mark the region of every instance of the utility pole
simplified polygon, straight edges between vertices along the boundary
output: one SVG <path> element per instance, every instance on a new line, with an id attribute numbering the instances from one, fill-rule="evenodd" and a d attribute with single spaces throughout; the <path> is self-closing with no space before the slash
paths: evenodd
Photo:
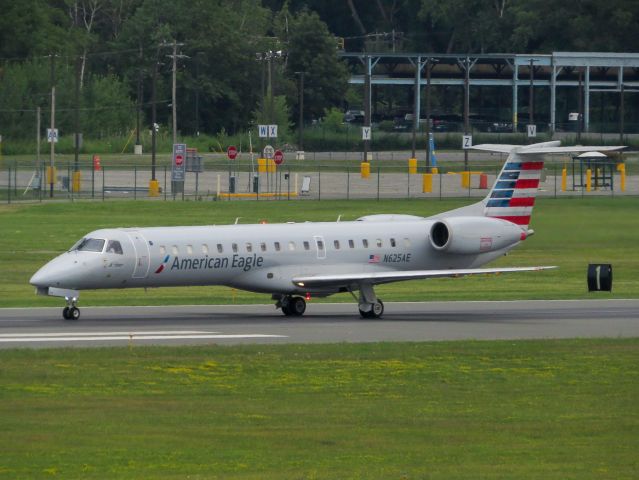
<path id="1" fill-rule="evenodd" d="M 177 62 L 177 58 L 188 58 L 184 55 L 177 55 L 177 46 L 183 46 L 185 43 L 178 43 L 175 39 L 172 44 L 173 52 L 172 50 L 172 55 L 168 56 L 172 58 L 172 118 L 173 140 L 173 144 L 177 144 L 177 116 L 176 93 L 176 80 Z"/>
<path id="2" fill-rule="evenodd" d="M 578 112 L 577 135 L 577 143 L 579 144 L 581 141 L 581 137 L 583 126 L 582 127 L 583 111 L 583 100 L 582 77 L 582 71 L 580 68 L 578 79 Z"/>
<path id="3" fill-rule="evenodd" d="M 50 197 L 53 198 L 54 182 L 54 168 L 55 146 L 54 138 L 55 120 L 55 56 L 53 53 L 49 55 L 50 59 L 50 74 L 51 96 L 51 103 L 50 126 L 51 131 L 50 146 L 50 173 L 49 177 L 50 189 Z"/>
<path id="4" fill-rule="evenodd" d="M 36 110 L 36 116 L 37 114 L 36 123 L 36 147 L 37 145 L 36 159 L 37 169 L 40 180 L 39 182 L 40 194 L 41 198 L 42 188 L 44 183 L 42 177 L 43 171 L 41 163 L 41 143 L 41 108 L 39 105 Z"/>
<path id="5" fill-rule="evenodd" d="M 365 102 L 364 109 L 365 113 L 364 126 L 370 129 L 371 127 L 371 57 L 366 55 L 365 72 L 365 82 L 364 89 L 365 87 L 364 104 Z M 369 160 L 370 140 L 363 140 L 364 148 L 364 157 L 363 161 L 368 162 Z"/>
<path id="6" fill-rule="evenodd" d="M 418 57 L 415 66 L 414 86 L 413 111 L 412 140 L 412 150 L 411 159 L 416 159 L 416 139 L 417 131 L 419 127 L 419 108 L 420 94 L 419 96 L 421 70 L 422 66 L 421 57 Z"/>
<path id="7" fill-rule="evenodd" d="M 75 97 L 74 120 L 74 131 L 75 129 L 74 138 L 74 176 L 72 184 L 73 185 L 72 190 L 75 190 L 76 184 L 75 176 L 79 170 L 79 160 L 80 138 L 80 132 L 79 134 L 80 126 L 79 114 L 80 102 L 80 91 L 81 57 L 77 56 L 75 64 Z"/>
<path id="8" fill-rule="evenodd" d="M 157 113 L 156 100 L 157 80 L 159 57 L 160 46 L 157 46 L 156 55 L 154 63 L 152 78 L 151 105 L 151 158 L 152 162 L 151 169 L 151 179 L 149 189 L 149 196 L 159 196 L 159 184 L 156 178 L 156 160 L 157 128 Z"/>
<path id="9" fill-rule="evenodd" d="M 431 124 L 431 70 L 432 66 L 431 61 L 433 60 L 429 58 L 426 62 L 426 132 L 426 144 L 427 142 L 426 151 L 426 173 L 431 173 L 431 153 L 430 146 Z"/>
<path id="10" fill-rule="evenodd" d="M 136 123 L 136 154 L 137 154 L 139 150 L 141 154 L 140 130 L 141 112 L 142 105 L 143 87 L 142 83 L 143 69 L 142 65 L 143 57 L 143 50 L 142 45 L 140 45 L 139 52 L 138 74 L 137 93 Z"/>
<path id="11" fill-rule="evenodd" d="M 470 59 L 467 57 L 464 62 L 465 66 L 464 91 L 464 135 L 470 135 L 469 112 L 469 93 L 470 86 L 469 88 L 470 63 Z M 469 172 L 468 157 L 468 150 L 466 147 L 464 150 L 464 170 Z"/>
<path id="12" fill-rule="evenodd" d="M 304 101 L 304 76 L 306 72 L 302 71 L 294 72 L 300 76 L 299 97 L 299 119 L 298 132 L 299 132 L 298 149 L 299 151 L 303 151 L 303 137 L 304 119 L 303 115 Z"/>

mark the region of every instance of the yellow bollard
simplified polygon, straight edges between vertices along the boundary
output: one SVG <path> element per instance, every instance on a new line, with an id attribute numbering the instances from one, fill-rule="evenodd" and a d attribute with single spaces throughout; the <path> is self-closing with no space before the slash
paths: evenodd
<path id="1" fill-rule="evenodd" d="M 423 179 L 422 186 L 422 192 L 425 193 L 431 193 L 432 191 L 432 178 L 433 174 L 423 174 L 422 181 Z"/>
<path id="2" fill-rule="evenodd" d="M 277 166 L 274 161 L 274 159 L 269 159 L 268 161 L 268 165 L 267 169 L 268 173 L 276 173 L 276 170 Z"/>
<path id="3" fill-rule="evenodd" d="M 81 178 L 81 173 L 78 169 L 78 171 L 74 171 L 72 175 L 72 191 L 75 193 L 80 192 Z"/>
<path id="4" fill-rule="evenodd" d="M 56 167 L 52 167 L 48 166 L 46 172 L 46 184 L 49 185 L 53 183 L 54 185 L 57 174 L 57 169 Z"/>
<path id="5" fill-rule="evenodd" d="M 562 170 L 561 187 L 561 191 L 564 191 L 564 193 L 567 189 L 567 168 L 563 168 Z"/>
<path id="6" fill-rule="evenodd" d="M 158 197 L 160 194 L 159 180 L 150 180 L 149 185 L 149 197 Z"/>
<path id="7" fill-rule="evenodd" d="M 258 158 L 257 162 L 258 164 L 258 173 L 265 173 L 267 172 L 267 168 L 266 159 L 264 158 Z"/>
<path id="8" fill-rule="evenodd" d="M 411 158 L 409 159 L 408 160 L 408 173 L 411 174 L 417 174 L 417 159 L 415 158 Z"/>
<path id="9" fill-rule="evenodd" d="M 591 191 L 592 187 L 592 173 L 591 169 L 587 169 L 586 172 L 586 191 L 589 192 Z"/>
<path id="10" fill-rule="evenodd" d="M 470 172 L 468 171 L 464 171 L 466 172 L 461 172 L 461 187 L 466 189 L 470 188 Z"/>
<path id="11" fill-rule="evenodd" d="M 621 163 L 617 165 L 617 168 L 620 173 L 620 190 L 625 193 L 626 185 L 626 177 L 625 164 Z"/>
<path id="12" fill-rule="evenodd" d="M 362 162 L 360 166 L 361 178 L 362 178 L 366 179 L 370 177 L 370 162 Z"/>
<path id="13" fill-rule="evenodd" d="M 432 167 L 431 169 L 431 173 L 433 174 L 437 174 L 439 173 L 438 171 L 438 167 Z"/>

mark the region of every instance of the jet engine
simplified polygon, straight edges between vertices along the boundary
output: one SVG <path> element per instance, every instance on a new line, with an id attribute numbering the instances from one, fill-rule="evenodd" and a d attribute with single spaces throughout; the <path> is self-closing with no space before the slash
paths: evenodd
<path id="1" fill-rule="evenodd" d="M 495 251 L 509 247 L 524 239 L 526 234 L 522 228 L 515 224 L 501 219 L 486 217 L 451 217 L 435 221 L 431 228 L 429 237 L 432 247 L 439 251 L 455 254 L 476 254 Z"/>

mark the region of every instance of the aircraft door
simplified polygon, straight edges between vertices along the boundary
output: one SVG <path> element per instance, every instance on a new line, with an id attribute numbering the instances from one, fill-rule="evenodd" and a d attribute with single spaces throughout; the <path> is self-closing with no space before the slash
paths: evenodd
<path id="1" fill-rule="evenodd" d="M 314 238 L 317 250 L 317 258 L 320 259 L 325 259 L 326 257 L 326 246 L 324 240 L 322 236 L 316 236 L 312 237 Z"/>
<path id="2" fill-rule="evenodd" d="M 150 265 L 150 255 L 148 243 L 141 233 L 138 231 L 129 231 L 127 233 L 133 244 L 135 251 L 136 258 L 135 261 L 135 267 L 131 278 L 146 278 Z"/>

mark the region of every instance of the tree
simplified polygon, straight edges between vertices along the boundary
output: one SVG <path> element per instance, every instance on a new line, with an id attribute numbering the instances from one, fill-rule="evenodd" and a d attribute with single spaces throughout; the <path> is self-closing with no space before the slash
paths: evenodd
<path id="1" fill-rule="evenodd" d="M 337 43 L 335 37 L 331 35 L 325 23 L 321 21 L 317 14 L 309 11 L 303 11 L 289 20 L 287 76 L 293 85 L 297 85 L 297 72 L 305 72 L 304 81 L 304 120 L 321 117 L 325 109 L 335 106 L 341 106 L 347 87 L 348 72 L 345 66 L 339 59 L 336 54 Z M 299 97 L 297 88 L 290 88 L 287 95 L 289 104 L 293 106 L 293 118 L 297 119 L 299 115 Z"/>

